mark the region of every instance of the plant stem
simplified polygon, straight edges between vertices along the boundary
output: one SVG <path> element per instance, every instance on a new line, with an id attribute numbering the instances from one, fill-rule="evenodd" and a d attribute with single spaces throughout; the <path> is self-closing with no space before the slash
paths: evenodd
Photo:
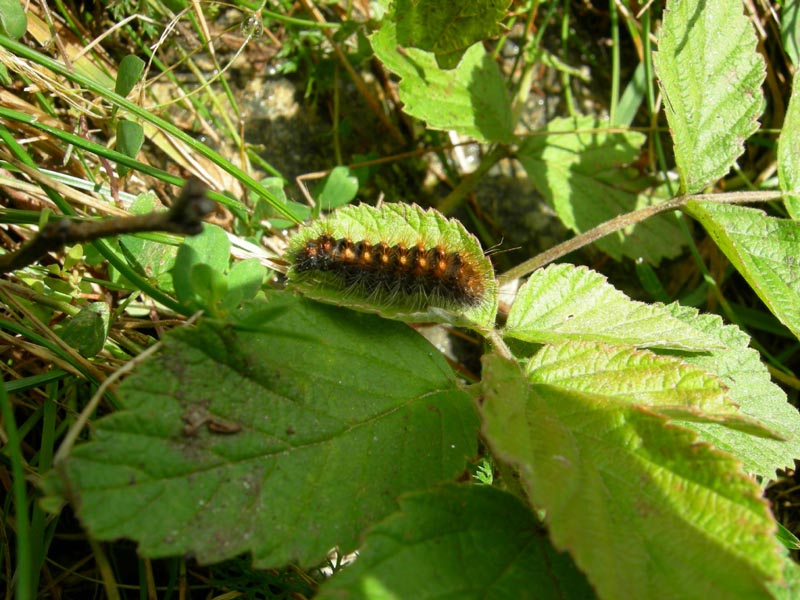
<path id="1" fill-rule="evenodd" d="M 610 6 L 609 6 L 611 25 L 612 47 L 612 61 L 611 88 L 609 114 L 609 123 L 617 124 L 617 109 L 619 101 L 620 58 L 619 29 L 619 18 L 615 0 L 609 0 Z"/>
<path id="2" fill-rule="evenodd" d="M 777 191 L 768 192 L 737 192 L 721 194 L 684 195 L 656 205 L 649 206 L 633 212 L 617 216 L 599 225 L 545 251 L 498 276 L 498 281 L 500 285 L 522 277 L 552 262 L 609 234 L 639 223 L 658 214 L 683 208 L 690 201 L 702 201 L 732 204 L 775 201 L 783 197 L 783 192 Z"/>
<path id="3" fill-rule="evenodd" d="M 507 157 L 509 153 L 509 148 L 505 145 L 498 145 L 493 148 L 482 159 L 477 169 L 473 172 L 466 175 L 452 191 L 438 204 L 437 209 L 445 215 L 450 214 L 457 208 L 468 194 L 472 191 L 483 176 L 496 164 L 503 158 Z"/>

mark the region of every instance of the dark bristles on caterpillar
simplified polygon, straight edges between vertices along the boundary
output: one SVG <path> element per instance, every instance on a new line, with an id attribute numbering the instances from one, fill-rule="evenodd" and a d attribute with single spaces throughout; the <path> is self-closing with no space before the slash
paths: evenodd
<path id="1" fill-rule="evenodd" d="M 484 254 L 477 239 L 456 219 L 449 219 L 434 209 L 425 210 L 414 204 L 387 203 L 377 207 L 362 204 L 343 207 L 301 228 L 289 242 L 286 254 L 290 267 L 287 272 L 288 285 L 312 299 L 408 321 L 442 322 L 487 330 L 494 326 L 497 309 L 497 283 L 491 263 Z"/>
<path id="2" fill-rule="evenodd" d="M 447 251 L 440 245 L 430 248 L 422 244 L 409 247 L 401 243 L 390 246 L 382 242 L 374 244 L 364 240 L 354 242 L 348 238 L 336 238 L 332 235 L 324 234 L 308 241 L 297 253 L 294 259 L 294 271 L 299 274 L 313 272 L 327 273 L 338 281 L 343 288 L 368 296 L 388 298 L 396 297 L 417 298 L 419 303 L 446 308 L 457 306 L 465 308 L 475 307 L 481 304 L 486 290 L 481 275 L 468 258 L 455 251 Z"/>

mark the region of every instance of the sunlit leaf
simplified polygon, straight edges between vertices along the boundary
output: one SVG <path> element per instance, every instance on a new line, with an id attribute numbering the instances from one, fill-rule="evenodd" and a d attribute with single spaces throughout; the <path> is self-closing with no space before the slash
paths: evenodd
<path id="1" fill-rule="evenodd" d="M 401 78 L 399 92 L 405 112 L 426 122 L 429 127 L 436 129 L 453 130 L 481 141 L 513 142 L 513 127 L 510 102 L 503 77 L 494 59 L 486 52 L 481 44 L 474 44 L 466 51 L 457 68 L 445 71 L 439 67 L 433 54 L 415 48 L 399 49 L 394 20 L 385 17 L 379 30 L 370 38 L 375 54 L 387 67 Z"/>
<path id="2" fill-rule="evenodd" d="M 776 526 L 757 484 L 743 472 L 739 461 L 698 442 L 695 433 L 668 424 L 666 419 L 615 395 L 563 385 L 538 371 L 540 366 L 534 361 L 526 380 L 515 363 L 491 355 L 484 361 L 484 434 L 497 455 L 518 468 L 524 486 L 535 506 L 544 510 L 555 547 L 568 550 L 603 598 L 663 598 L 666 588 L 677 598 L 770 598 L 766 585 L 780 579 L 782 562 L 774 536 Z M 596 365 L 583 360 L 575 368 L 590 374 Z M 608 378 L 601 365 L 596 374 Z"/>
<path id="3" fill-rule="evenodd" d="M 575 232 L 585 231 L 614 217 L 661 201 L 653 190 L 654 183 L 629 166 L 637 159 L 645 138 L 641 133 L 613 128 L 609 122 L 587 117 L 575 119 L 553 119 L 541 134 L 529 137 L 520 146 L 517 156 L 538 190 L 551 204 L 564 224 Z M 631 228 L 599 239 L 594 243 L 617 260 L 623 256 L 658 263 L 662 258 L 677 256 L 681 251 L 681 234 L 673 217 L 667 214 L 650 219 Z"/>
<path id="4" fill-rule="evenodd" d="M 27 29 L 27 20 L 23 4 L 16 0 L 0 0 L 0 34 L 5 35 L 12 39 L 17 40 L 23 36 Z"/>
<path id="5" fill-rule="evenodd" d="M 673 317 L 668 309 L 660 304 L 647 304 L 633 300 L 609 284 L 604 276 L 588 269 L 567 264 L 557 264 L 535 272 L 520 290 L 508 316 L 505 335 L 531 342 L 554 342 L 566 340 L 601 341 L 613 344 L 628 344 L 640 347 L 705 350 L 719 343 L 715 339 Z"/>
<path id="6" fill-rule="evenodd" d="M 778 150 L 778 169 L 781 189 L 788 193 L 784 200 L 788 213 L 796 220 L 800 220 L 800 87 L 799 78 L 795 77 L 792 87 L 792 92 L 779 139 Z M 794 4 L 796 10 L 800 9 L 800 2 Z"/>
<path id="7" fill-rule="evenodd" d="M 740 408 L 741 414 L 755 419 L 785 439 L 779 440 L 752 436 L 737 430 L 711 423 L 685 423 L 685 426 L 700 432 L 704 440 L 742 460 L 747 471 L 757 474 L 767 479 L 774 479 L 776 470 L 793 467 L 795 458 L 800 456 L 800 413 L 789 403 L 783 390 L 771 381 L 770 373 L 761 361 L 759 353 L 750 347 L 750 337 L 735 325 L 725 325 L 718 315 L 699 314 L 696 309 L 675 303 L 665 306 L 674 317 L 707 336 L 713 337 L 717 341 L 704 352 L 682 354 L 683 360 L 716 375 L 727 386 L 729 396 Z"/>
<path id="8" fill-rule="evenodd" d="M 344 552 L 353 550 L 362 531 L 396 509 L 396 498 L 402 493 L 456 478 L 476 451 L 477 418 L 471 397 L 460 390 L 446 362 L 421 336 L 403 324 L 303 300 L 287 293 L 272 293 L 267 303 L 255 303 L 250 310 L 285 310 L 259 328 L 245 330 L 220 322 L 203 322 L 196 327 L 173 330 L 164 340 L 164 349 L 123 383 L 118 392 L 121 410 L 95 423 L 92 441 L 74 449 L 59 470 L 67 492 L 87 530 L 97 539 L 132 538 L 144 557 L 191 555 L 208 564 L 251 551 L 257 567 L 275 567 L 295 561 L 308 565 L 318 562 L 336 545 Z M 59 486 L 51 483 L 48 489 L 57 494 Z"/>
<path id="9" fill-rule="evenodd" d="M 467 48 L 489 37 L 500 35 L 504 30 L 499 22 L 505 15 L 510 0 L 452 0 L 448 2 L 437 0 L 395 0 L 393 14 L 396 21 L 398 43 L 405 47 L 413 47 L 434 53 L 438 66 L 444 69 L 451 69 L 457 66 Z"/>
<path id="10" fill-rule="evenodd" d="M 686 209 L 700 221 L 717 244 L 770 310 L 796 337 L 800 338 L 800 221 L 769 217 L 763 211 L 746 207 L 707 202 L 703 203 L 693 202 Z"/>
<path id="11" fill-rule="evenodd" d="M 144 139 L 144 132 L 141 124 L 126 120 L 120 120 L 117 125 L 117 150 L 123 154 L 135 159 L 142 146 Z M 118 165 L 118 170 L 121 175 L 125 175 L 130 169 L 123 165 Z"/>
<path id="12" fill-rule="evenodd" d="M 744 152 L 744 142 L 758 127 L 758 121 L 765 104 L 761 86 L 766 74 L 764 59 L 756 50 L 757 38 L 750 19 L 743 14 L 743 4 L 728 0 L 709 0 L 702 2 L 672 0 L 667 2 L 654 61 L 675 148 L 675 158 L 683 192 L 695 193 L 726 175 L 735 161 Z"/>
<path id="13" fill-rule="evenodd" d="M 321 210 L 328 211 L 349 203 L 354 199 L 358 190 L 358 181 L 356 177 L 352 175 L 347 167 L 337 166 L 331 172 L 324 181 L 318 193 L 318 200 Z"/>
<path id="14" fill-rule="evenodd" d="M 140 80 L 145 67 L 144 61 L 136 55 L 126 55 L 120 62 L 117 77 L 115 84 L 115 92 L 123 97 L 128 95 L 133 88 Z"/>

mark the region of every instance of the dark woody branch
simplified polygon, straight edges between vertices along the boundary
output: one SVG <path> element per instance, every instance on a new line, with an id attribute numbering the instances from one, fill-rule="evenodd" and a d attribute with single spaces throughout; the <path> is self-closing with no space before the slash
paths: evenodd
<path id="1" fill-rule="evenodd" d="M 7 272 L 19 269 L 35 262 L 50 252 L 58 251 L 65 246 L 118 235 L 157 231 L 189 235 L 198 235 L 202 230 L 202 219 L 215 210 L 215 203 L 206 196 L 206 186 L 199 179 L 190 178 L 169 210 L 128 217 L 115 217 L 97 221 L 79 222 L 64 218 L 49 222 L 37 236 L 16 251 L 0 256 L 0 272 Z"/>

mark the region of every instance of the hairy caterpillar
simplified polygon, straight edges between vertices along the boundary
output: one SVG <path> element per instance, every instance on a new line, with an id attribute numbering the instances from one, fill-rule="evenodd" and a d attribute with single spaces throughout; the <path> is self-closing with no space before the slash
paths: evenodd
<path id="1" fill-rule="evenodd" d="M 493 324 L 497 303 L 496 282 L 491 264 L 484 255 L 477 240 L 458 221 L 446 218 L 435 210 L 424 210 L 415 205 L 389 204 L 376 208 L 367 205 L 349 206 L 306 226 L 290 240 L 287 257 L 291 265 L 287 275 L 291 284 L 309 297 L 405 320 L 447 322 L 487 328 Z"/>

